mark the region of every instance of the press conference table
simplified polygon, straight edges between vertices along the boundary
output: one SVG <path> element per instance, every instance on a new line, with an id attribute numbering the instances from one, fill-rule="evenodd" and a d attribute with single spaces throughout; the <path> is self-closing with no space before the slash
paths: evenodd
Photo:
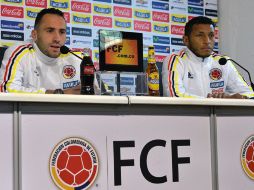
<path id="1" fill-rule="evenodd" d="M 190 99 L 159 97 L 124 96 L 120 97 L 114 96 L 51 95 L 15 94 L 1 94 L 0 95 L 0 142 L 1 146 L 0 167 L 0 175 L 1 189 L 30 190 L 58 189 L 64 186 L 68 189 L 88 189 L 77 183 L 71 185 L 60 182 L 52 176 L 52 155 L 60 143 L 69 138 L 83 139 L 95 149 L 98 167 L 97 174 L 93 176 L 89 189 L 107 190 L 122 189 L 146 189 L 150 190 L 159 189 L 181 189 L 234 190 L 243 189 L 248 190 L 253 189 L 253 179 L 247 176 L 241 165 L 241 153 L 243 145 L 250 136 L 254 134 L 254 100 L 208 99 Z"/>

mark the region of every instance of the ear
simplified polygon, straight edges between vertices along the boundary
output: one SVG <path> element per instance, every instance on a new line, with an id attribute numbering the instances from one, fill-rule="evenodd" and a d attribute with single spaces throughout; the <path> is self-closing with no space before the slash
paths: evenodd
<path id="1" fill-rule="evenodd" d="M 189 44 L 189 37 L 185 35 L 183 37 L 183 42 L 188 48 Z"/>
<path id="2" fill-rule="evenodd" d="M 32 30 L 31 35 L 33 40 L 36 41 L 37 39 L 37 31 L 36 30 Z"/>

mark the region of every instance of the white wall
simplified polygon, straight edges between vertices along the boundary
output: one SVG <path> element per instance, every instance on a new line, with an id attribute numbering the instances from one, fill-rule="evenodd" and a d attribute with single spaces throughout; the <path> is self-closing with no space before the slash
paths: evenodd
<path id="1" fill-rule="evenodd" d="M 252 80 L 254 80 L 254 45 L 253 47 L 254 41 L 254 0 L 218 0 L 219 19 L 220 35 L 220 53 L 229 55 L 230 57 L 238 62 L 247 69 L 248 69 L 251 74 Z M 246 74 L 242 72 L 247 80 Z M 243 70 L 237 69 L 241 71 Z"/>

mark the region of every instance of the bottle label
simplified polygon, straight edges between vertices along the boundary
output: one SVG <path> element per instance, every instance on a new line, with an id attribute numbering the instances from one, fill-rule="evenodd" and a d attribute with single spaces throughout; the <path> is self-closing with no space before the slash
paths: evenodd
<path id="1" fill-rule="evenodd" d="M 159 90 L 159 76 L 158 72 L 152 72 L 154 73 L 150 73 L 148 76 L 148 86 L 150 90 Z"/>
<path id="2" fill-rule="evenodd" d="M 94 66 L 90 65 L 92 66 L 85 66 L 84 69 L 84 74 L 87 75 L 93 75 L 94 73 Z"/>

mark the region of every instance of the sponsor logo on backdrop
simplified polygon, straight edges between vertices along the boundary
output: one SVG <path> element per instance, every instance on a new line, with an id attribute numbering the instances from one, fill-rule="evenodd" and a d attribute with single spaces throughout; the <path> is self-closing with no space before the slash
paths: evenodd
<path id="1" fill-rule="evenodd" d="M 70 65 L 67 65 L 63 67 L 63 71 L 62 72 L 63 76 L 65 79 L 69 79 L 73 78 L 76 74 L 76 70 L 74 66 Z"/>
<path id="2" fill-rule="evenodd" d="M 108 16 L 112 15 L 112 7 L 109 5 L 94 4 L 93 7 L 93 13 L 95 14 L 108 15 Z"/>
<path id="3" fill-rule="evenodd" d="M 116 18 L 114 20 L 114 27 L 118 28 L 131 29 L 132 27 L 132 20 L 128 19 L 124 19 Z"/>
<path id="4" fill-rule="evenodd" d="M 190 7 L 189 5 L 188 9 L 188 13 L 191 14 L 204 15 L 204 9 L 202 8 L 194 7 Z"/>
<path id="5" fill-rule="evenodd" d="M 170 46 L 156 45 L 154 45 L 155 51 L 157 53 L 170 53 Z"/>
<path id="6" fill-rule="evenodd" d="M 67 26 L 66 29 L 66 34 L 69 35 L 70 35 L 70 27 Z"/>
<path id="7" fill-rule="evenodd" d="M 7 17 L 20 18 L 24 18 L 24 9 L 22 7 L 18 7 L 12 6 L 2 5 L 1 8 L 1 16 Z"/>
<path id="8" fill-rule="evenodd" d="M 225 86 L 224 85 L 224 81 L 219 81 L 221 82 L 211 82 L 210 84 L 210 88 L 217 88 Z"/>
<path id="9" fill-rule="evenodd" d="M 150 20 L 151 19 L 151 15 L 150 11 L 146 10 L 136 9 L 134 9 L 134 18 L 139 19 L 143 19 Z"/>
<path id="10" fill-rule="evenodd" d="M 222 71 L 221 70 L 217 68 L 214 68 L 210 70 L 209 75 L 212 80 L 220 80 L 222 77 Z"/>
<path id="11" fill-rule="evenodd" d="M 217 17 L 218 15 L 218 14 L 217 10 L 207 9 L 205 9 L 205 14 L 206 16 L 210 16 Z"/>
<path id="12" fill-rule="evenodd" d="M 136 1 L 136 5 L 137 7 L 141 7 L 148 8 L 149 2 L 151 0 L 134 0 Z"/>
<path id="13" fill-rule="evenodd" d="M 206 2 L 205 6 L 207 7 L 205 8 L 213 9 L 217 9 L 217 2 Z"/>
<path id="14" fill-rule="evenodd" d="M 70 23 L 70 13 L 68 12 L 64 12 L 64 17 L 67 23 Z"/>
<path id="15" fill-rule="evenodd" d="M 215 39 L 218 39 L 219 37 L 219 30 L 217 29 L 216 28 L 214 32 L 215 34 Z"/>
<path id="16" fill-rule="evenodd" d="M 93 1 L 102 2 L 111 3 L 113 1 L 111 0 L 95 0 Z"/>
<path id="17" fill-rule="evenodd" d="M 1 20 L 1 28 L 3 29 L 18 30 L 24 30 L 24 22 L 10 21 L 5 20 Z"/>
<path id="18" fill-rule="evenodd" d="M 218 42 L 215 42 L 214 45 L 214 49 L 218 49 L 219 47 L 217 46 L 219 46 Z"/>
<path id="19" fill-rule="evenodd" d="M 191 20 L 191 19 L 197 17 L 195 16 L 188 16 L 188 21 Z"/>
<path id="20" fill-rule="evenodd" d="M 128 8 L 116 6 L 114 6 L 114 16 L 129 18 L 132 18 L 132 8 Z"/>
<path id="21" fill-rule="evenodd" d="M 152 1 L 152 7 L 153 9 L 164 10 L 169 10 L 169 4 L 167 3 L 158 2 Z"/>
<path id="22" fill-rule="evenodd" d="M 99 47 L 99 40 L 97 39 L 93 39 L 93 47 Z"/>
<path id="23" fill-rule="evenodd" d="M 242 146 L 241 153 L 241 164 L 243 169 L 245 173 L 250 179 L 254 180 L 254 135 L 251 135 L 251 136 L 247 138 Z"/>
<path id="24" fill-rule="evenodd" d="M 70 45 L 70 37 L 68 35 L 66 38 L 65 45 Z"/>
<path id="25" fill-rule="evenodd" d="M 174 23 L 185 24 L 187 20 L 187 15 L 179 14 L 171 14 L 171 22 Z"/>
<path id="26" fill-rule="evenodd" d="M 184 34 L 185 27 L 183 26 L 175 25 L 171 25 L 171 34 L 178 35 L 179 35 L 183 36 Z"/>
<path id="27" fill-rule="evenodd" d="M 147 22 L 134 20 L 134 30 L 141 31 L 151 32 L 151 22 Z"/>
<path id="28" fill-rule="evenodd" d="M 47 0 L 25 0 L 25 5 L 28 6 L 36 7 L 45 8 L 47 7 Z"/>
<path id="29" fill-rule="evenodd" d="M 179 11 L 184 13 L 188 10 L 187 9 L 186 7 L 172 6 L 171 7 L 171 11 L 176 11 L 174 12 Z"/>
<path id="30" fill-rule="evenodd" d="M 153 10 L 152 15 L 153 21 L 166 22 L 168 23 L 169 21 L 169 13 L 160 12 L 154 11 Z"/>
<path id="31" fill-rule="evenodd" d="M 76 189 L 85 190 L 92 186 L 97 176 L 99 167 L 98 158 L 97 154 L 92 144 L 81 138 L 71 137 L 62 141 L 55 146 L 50 156 L 49 166 L 50 170 L 51 177 L 55 184 L 61 189 Z"/>
<path id="32" fill-rule="evenodd" d="M 71 10 L 73 11 L 85 13 L 91 13 L 91 3 L 76 1 L 71 1 Z"/>
<path id="33" fill-rule="evenodd" d="M 203 6 L 204 4 L 203 0 L 188 0 L 188 4 L 190 5 L 199 6 Z"/>
<path id="34" fill-rule="evenodd" d="M 73 13 L 72 16 L 72 20 L 73 24 L 78 24 L 87 25 L 91 25 L 91 15 L 79 13 Z"/>
<path id="35" fill-rule="evenodd" d="M 132 1 L 130 0 L 113 0 L 113 3 L 127 5 L 132 5 Z"/>
<path id="36" fill-rule="evenodd" d="M 180 46 L 184 46 L 184 44 L 182 38 L 171 38 L 171 44 L 174 45 Z"/>
<path id="37" fill-rule="evenodd" d="M 159 23 L 155 23 L 154 21 L 153 26 L 153 32 L 161 33 L 168 34 L 169 34 L 169 24 Z"/>
<path id="38" fill-rule="evenodd" d="M 8 40 L 24 41 L 24 33 L 16 32 L 1 31 L 1 39 Z"/>
<path id="39" fill-rule="evenodd" d="M 187 3 L 186 0 L 171 0 L 171 3 L 178 4 L 186 4 Z"/>
<path id="40" fill-rule="evenodd" d="M 14 4 L 22 3 L 22 0 L 3 0 L 3 2 L 10 3 L 16 3 Z"/>
<path id="41" fill-rule="evenodd" d="M 112 18 L 110 17 L 97 16 L 93 16 L 93 24 L 94 26 L 105 27 L 112 28 Z"/>
<path id="42" fill-rule="evenodd" d="M 72 44 L 79 45 L 89 45 L 89 46 L 93 43 L 90 41 L 86 41 L 79 38 L 75 39 L 73 39 L 72 42 Z"/>
<path id="43" fill-rule="evenodd" d="M 183 48 L 180 46 L 171 46 L 171 52 L 173 53 L 177 53 Z"/>
<path id="44" fill-rule="evenodd" d="M 37 15 L 40 10 L 41 9 L 31 8 L 26 8 L 26 19 L 30 19 L 34 20 L 35 19 Z"/>
<path id="45" fill-rule="evenodd" d="M 170 44 L 170 37 L 158 36 L 153 36 L 153 43 L 166 44 Z"/>
<path id="46" fill-rule="evenodd" d="M 161 55 L 155 55 L 156 62 L 162 63 L 166 57 L 167 56 Z"/>
<path id="47" fill-rule="evenodd" d="M 50 0 L 50 6 L 55 8 L 67 10 L 69 9 L 69 0 Z"/>
<path id="48" fill-rule="evenodd" d="M 72 35 L 83 36 L 92 37 L 92 30 L 90 29 L 82 28 L 72 27 Z"/>

